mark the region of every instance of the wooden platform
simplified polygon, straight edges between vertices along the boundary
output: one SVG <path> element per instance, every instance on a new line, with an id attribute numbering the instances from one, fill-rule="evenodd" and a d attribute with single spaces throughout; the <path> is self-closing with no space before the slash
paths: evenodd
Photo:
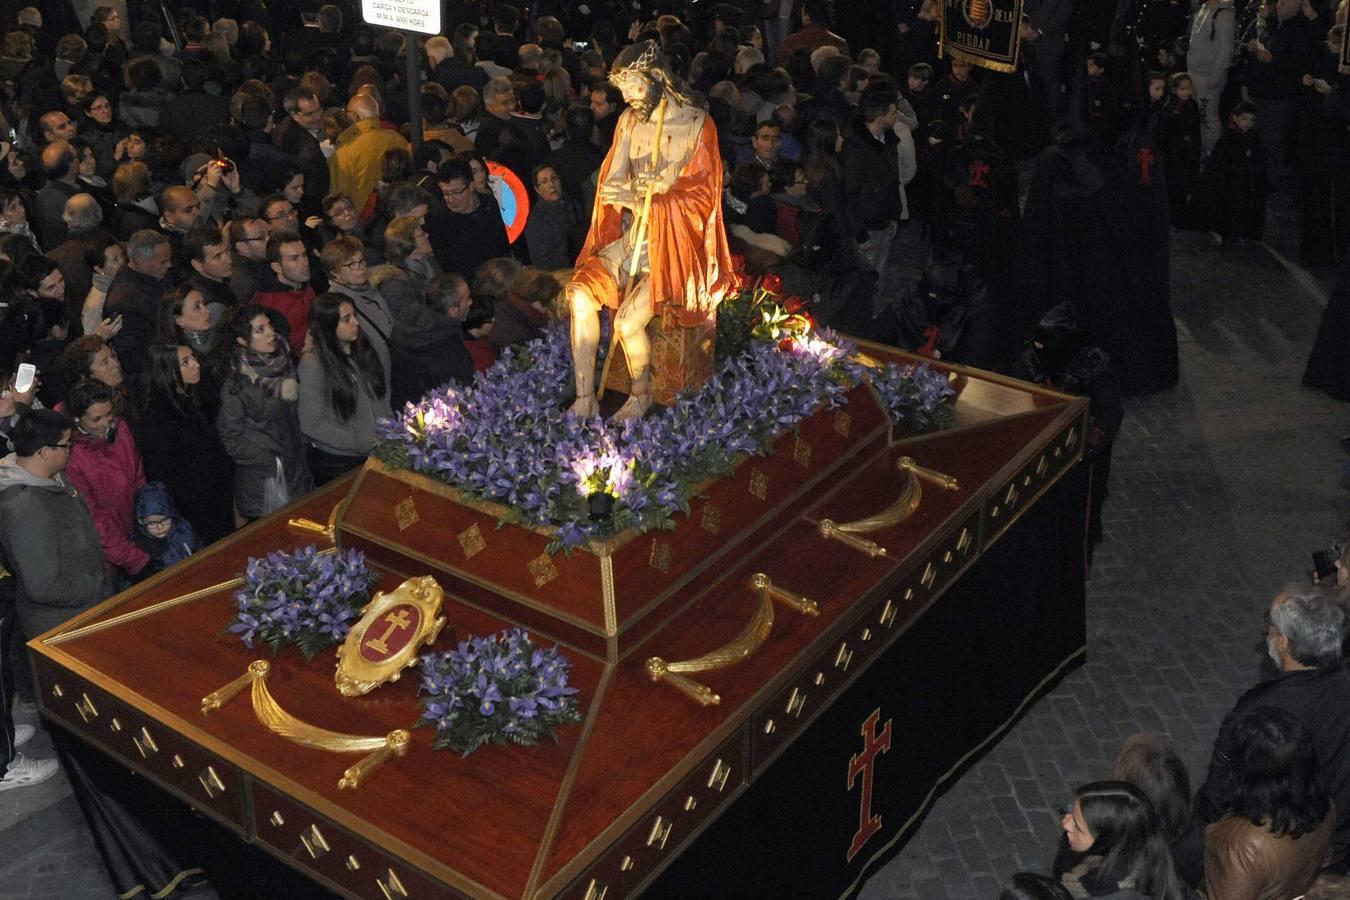
<path id="1" fill-rule="evenodd" d="M 664 572 L 651 535 L 632 538 L 634 605 L 617 598 L 612 619 L 591 585 L 559 576 L 530 588 L 519 573 L 510 576 L 530 603 L 500 603 L 496 574 L 472 570 L 447 515 L 484 516 L 429 507 L 434 490 L 416 494 L 417 521 L 399 529 L 392 507 L 410 494 L 408 480 L 375 470 L 331 485 L 33 642 L 43 714 L 293 866 L 348 897 L 391 897 L 391 874 L 408 896 L 617 898 L 634 894 L 768 771 L 779 756 L 1079 459 L 1087 402 L 983 373 L 967 372 L 952 430 L 913 438 L 876 429 L 837 470 L 823 453 L 814 475 L 794 458 L 796 436 L 786 435 L 775 458 L 748 460 L 720 490 L 736 540 L 721 537 L 702 547 L 701 509 L 675 533 Z M 387 763 L 356 791 L 338 791 L 338 779 L 355 758 L 300 748 L 261 727 L 244 696 L 206 717 L 200 698 L 241 675 L 255 657 L 224 630 L 233 612 L 229 590 L 220 590 L 121 625 L 114 617 L 236 577 L 249 557 L 314 541 L 286 526 L 288 515 L 325 520 L 336 503 L 350 499 L 338 540 L 379 553 L 385 590 L 412 574 L 434 574 L 447 586 L 449 624 L 460 638 L 518 623 L 565 645 L 586 720 L 559 733 L 560 742 L 527 749 L 489 746 L 468 759 L 430 750 L 431 732 L 417 729 L 408 755 Z M 361 698 L 342 698 L 333 687 L 333 659 L 285 651 L 273 659 L 272 692 L 281 705 L 315 725 L 352 734 L 377 735 L 412 724 L 418 714 L 413 676 Z M 819 618 L 780 612 L 761 650 L 734 667 L 698 676 L 722 697 L 708 708 L 646 675 L 644 660 L 694 657 L 731 641 L 746 624 L 753 606 L 748 581 L 757 571 L 821 604 Z M 959 492 L 926 491 L 919 511 L 905 523 L 869 536 L 888 550 L 876 559 L 820 537 L 815 521 L 860 519 L 891 502 L 903 483 L 893 463 L 902 453 L 959 478 Z M 478 524 L 486 542 L 512 546 L 511 565 L 528 574 L 534 538 L 511 526 L 498 532 L 488 518 Z M 762 498 L 754 474 L 781 464 L 789 464 Z M 904 354 L 869 346 L 877 357 L 905 359 Z M 375 486 L 347 495 L 362 478 Z M 870 414 L 849 404 L 861 424 Z M 862 865 L 868 854 L 838 864 Z M 573 563 L 557 557 L 558 573 Z"/>

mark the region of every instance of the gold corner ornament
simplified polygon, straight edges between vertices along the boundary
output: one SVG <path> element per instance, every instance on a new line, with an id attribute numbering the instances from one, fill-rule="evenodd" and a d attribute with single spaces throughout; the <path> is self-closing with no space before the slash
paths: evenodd
<path id="1" fill-rule="evenodd" d="M 414 664 L 419 650 L 425 645 L 434 642 L 446 623 L 445 617 L 440 615 L 444 591 L 432 576 L 422 576 L 407 580 L 389 593 L 377 593 L 362 611 L 362 617 L 351 629 L 337 651 L 336 686 L 344 696 L 357 696 L 365 694 L 382 684 L 399 680 L 404 669 Z"/>
<path id="2" fill-rule="evenodd" d="M 655 682 L 663 681 L 704 706 L 721 704 L 721 697 L 709 687 L 689 677 L 685 674 L 721 669 L 735 664 L 752 655 L 768 639 L 773 627 L 775 602 L 804 615 L 819 616 L 819 607 L 817 603 L 802 596 L 775 586 L 765 573 L 756 573 L 748 584 L 756 593 L 756 607 L 749 622 L 737 637 L 725 645 L 696 658 L 680 661 L 668 661 L 658 656 L 647 658 L 644 667 L 650 679 Z"/>
<path id="3" fill-rule="evenodd" d="M 337 753 L 367 753 L 363 759 L 345 771 L 338 785 L 339 789 L 355 789 L 391 756 L 404 756 L 411 742 L 411 733 L 405 729 L 396 729 L 381 737 L 370 737 L 340 733 L 309 724 L 286 712 L 271 695 L 266 683 L 272 666 L 267 660 L 256 660 L 250 664 L 246 673 L 202 699 L 202 713 L 206 714 L 219 708 L 247 687 L 251 687 L 252 707 L 260 723 L 279 736 L 305 747 Z"/>

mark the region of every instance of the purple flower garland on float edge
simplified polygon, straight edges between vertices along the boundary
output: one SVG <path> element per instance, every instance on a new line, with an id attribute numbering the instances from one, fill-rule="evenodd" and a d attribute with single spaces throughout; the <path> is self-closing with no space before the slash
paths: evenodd
<path id="1" fill-rule="evenodd" d="M 504 521 L 556 529 L 552 549 L 567 549 L 621 530 L 673 529 L 675 512 L 688 513 L 690 499 L 705 480 L 730 474 L 741 456 L 766 454 L 774 440 L 820 409 L 841 406 L 849 389 L 869 379 L 895 422 L 915 433 L 947 425 L 953 412 L 945 402 L 953 394 L 945 375 L 925 365 L 886 366 L 875 373 L 853 358 L 854 344 L 821 328 L 788 341 L 751 340 L 743 352 L 721 362 L 713 378 L 679 402 L 636 421 L 619 424 L 568 416 L 564 406 L 572 381 L 569 337 L 565 323 L 555 323 L 538 339 L 521 348 L 511 348 L 469 387 L 446 386 L 377 426 L 381 439 L 375 454 L 388 466 L 409 469 L 451 485 L 471 497 L 505 506 Z M 599 491 L 614 497 L 609 516 L 591 518 L 586 500 Z"/>

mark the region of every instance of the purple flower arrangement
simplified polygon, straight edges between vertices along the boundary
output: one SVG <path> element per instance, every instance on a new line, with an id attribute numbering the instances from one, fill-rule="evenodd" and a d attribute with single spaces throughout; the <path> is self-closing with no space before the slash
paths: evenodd
<path id="1" fill-rule="evenodd" d="M 456 650 L 422 655 L 420 688 L 422 715 L 417 724 L 436 728 L 435 748 L 452 750 L 466 756 L 489 743 L 531 746 L 546 737 L 556 739 L 554 731 L 558 726 L 582 721 L 575 697 L 578 691 L 568 685 L 569 662 L 555 646 L 547 651 L 537 648 L 522 629 L 516 628 L 460 642 Z"/>
<path id="2" fill-rule="evenodd" d="M 360 611 L 370 601 L 370 589 L 378 578 L 367 566 L 364 554 L 356 550 L 320 554 L 312 544 L 293 553 L 279 551 L 262 558 L 249 558 L 244 575 L 245 584 L 234 596 L 237 612 L 229 631 L 237 634 L 250 650 L 259 639 L 275 652 L 288 644 L 295 644 L 308 659 L 343 640 Z"/>
<path id="3" fill-rule="evenodd" d="M 940 376 L 926 370 L 888 368 L 879 377 L 855 360 L 851 342 L 822 329 L 787 342 L 752 339 L 742 352 L 722 361 L 710 381 L 669 407 L 623 424 L 571 417 L 564 411 L 572 380 L 569 336 L 565 323 L 555 323 L 537 341 L 510 351 L 469 387 L 441 387 L 379 426 L 381 440 L 375 452 L 389 466 L 410 469 L 451 485 L 473 498 L 502 505 L 505 521 L 553 530 L 551 550 L 568 549 L 622 530 L 673 529 L 675 512 L 688 513 L 690 499 L 708 479 L 729 475 L 742 456 L 767 454 L 774 440 L 819 410 L 843 405 L 848 391 L 866 378 L 886 379 L 893 416 L 899 413 L 909 427 L 943 419 L 937 409 L 914 409 L 909 404 L 940 403 L 946 398 L 926 385 Z M 601 495 L 614 499 L 603 516 L 593 516 L 587 499 Z"/>
<path id="4" fill-rule="evenodd" d="M 883 403 L 893 423 L 898 427 L 915 434 L 949 427 L 954 417 L 954 411 L 947 401 L 956 394 L 944 372 L 934 370 L 926 364 L 900 366 L 888 364 L 872 376 L 872 384 Z"/>

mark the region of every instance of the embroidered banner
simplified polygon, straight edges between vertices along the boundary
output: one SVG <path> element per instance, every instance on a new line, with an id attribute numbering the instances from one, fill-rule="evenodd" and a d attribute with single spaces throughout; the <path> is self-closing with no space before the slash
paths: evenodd
<path id="1" fill-rule="evenodd" d="M 1022 15 L 1023 0 L 943 0 L 940 39 L 940 53 L 944 58 L 949 57 L 968 61 L 974 65 L 1001 72 L 1015 72 L 1017 67 L 1019 51 L 1019 39 L 1018 28 Z"/>

